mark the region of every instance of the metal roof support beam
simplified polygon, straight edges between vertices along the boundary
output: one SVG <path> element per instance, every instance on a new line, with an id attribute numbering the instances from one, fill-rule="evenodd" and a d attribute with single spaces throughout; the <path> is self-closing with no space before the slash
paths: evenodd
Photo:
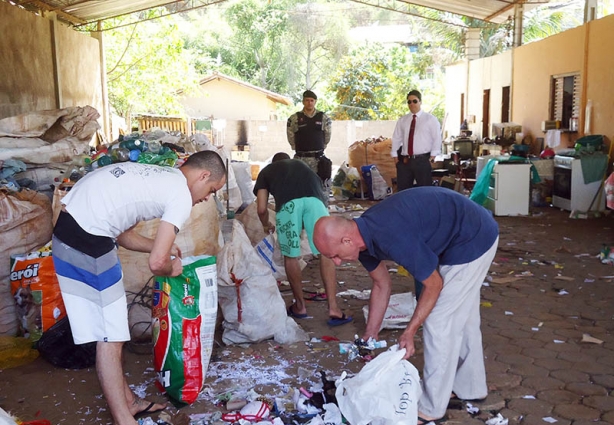
<path id="1" fill-rule="evenodd" d="M 45 18 L 49 19 L 51 41 L 51 51 L 53 70 L 54 90 L 56 109 L 63 109 L 62 80 L 60 76 L 59 67 L 60 48 L 57 35 L 57 29 L 58 23 L 56 14 L 52 12 L 43 13 Z"/>
<path id="2" fill-rule="evenodd" d="M 467 25 L 463 25 L 429 17 L 424 16 L 418 13 L 408 11 L 410 4 L 406 2 L 400 2 L 406 6 L 402 9 L 396 5 L 396 2 L 389 6 L 388 1 L 383 2 L 379 0 L 349 0 L 353 2 L 361 4 L 382 9 L 397 12 L 405 15 L 414 16 L 419 18 L 433 21 L 437 22 L 441 22 L 447 25 L 456 26 L 462 28 L 467 28 Z"/>
<path id="3" fill-rule="evenodd" d="M 41 1 L 35 0 L 25 0 L 27 1 L 18 2 L 17 4 L 25 8 L 27 4 L 28 5 L 32 5 L 39 9 L 43 14 L 53 12 L 59 17 L 68 22 L 75 25 L 83 24 L 87 23 L 85 21 L 63 11 L 58 9 L 54 9 L 45 3 Z"/>
<path id="4" fill-rule="evenodd" d="M 584 23 L 587 23 L 597 18 L 597 14 L 598 0 L 585 0 L 584 15 Z"/>
<path id="5" fill-rule="evenodd" d="M 517 3 L 514 7 L 514 26 L 513 43 L 513 47 L 518 47 L 522 45 L 523 35 L 523 27 L 524 7 L 524 3 Z"/>
<path id="6" fill-rule="evenodd" d="M 102 31 L 102 23 L 100 20 L 97 24 L 97 31 L 91 33 L 91 36 L 99 41 L 100 71 L 100 76 L 102 96 L 102 127 L 104 135 L 107 141 L 112 141 L 111 127 L 110 123 L 111 121 L 108 97 L 107 77 L 106 70 L 106 57 L 104 51 L 104 35 Z"/>

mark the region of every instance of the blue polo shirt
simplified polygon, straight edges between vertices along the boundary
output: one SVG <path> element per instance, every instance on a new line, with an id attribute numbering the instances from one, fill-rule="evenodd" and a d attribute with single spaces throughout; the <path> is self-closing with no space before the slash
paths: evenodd
<path id="1" fill-rule="evenodd" d="M 492 245 L 498 236 L 498 225 L 488 210 L 453 190 L 437 187 L 416 187 L 399 192 L 368 209 L 361 217 L 355 219 L 367 248 L 359 254 L 359 260 L 368 271 L 373 271 L 382 260 L 392 260 L 406 268 L 420 282 L 429 277 L 440 265 L 457 265 L 470 262 L 482 256 Z"/>

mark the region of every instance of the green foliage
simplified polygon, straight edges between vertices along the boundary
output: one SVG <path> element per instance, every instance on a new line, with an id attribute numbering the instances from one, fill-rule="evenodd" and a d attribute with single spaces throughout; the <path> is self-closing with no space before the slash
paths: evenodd
<path id="1" fill-rule="evenodd" d="M 135 25 L 104 31 L 109 101 L 116 113 L 128 118 L 133 113 L 171 114 L 182 114 L 182 108 L 175 93 L 180 89 L 188 90 L 196 86 L 197 76 L 189 65 L 189 59 L 174 19 L 141 22 Z"/>
<path id="2" fill-rule="evenodd" d="M 412 88 L 417 87 L 418 80 L 409 50 L 402 46 L 388 47 L 377 44 L 358 47 L 343 58 L 339 65 L 337 72 L 331 80 L 330 89 L 334 94 L 338 105 L 331 115 L 333 119 L 342 120 L 352 119 L 359 120 L 396 119 L 406 112 L 406 93 Z"/>
<path id="3" fill-rule="evenodd" d="M 278 90 L 283 83 L 283 56 L 279 47 L 287 26 L 287 15 L 284 1 L 271 2 L 259 0 L 244 0 L 232 5 L 227 11 L 226 18 L 233 31 L 229 40 L 232 54 L 229 60 L 242 78 L 259 86 L 274 91 Z"/>
<path id="4" fill-rule="evenodd" d="M 326 4 L 322 2 L 309 1 L 304 3 L 298 3 L 289 10 L 288 29 L 286 43 L 287 64 L 292 65 L 288 70 L 289 77 L 287 87 L 288 91 L 297 101 L 301 99 L 301 93 L 306 89 L 316 89 L 327 80 L 334 71 L 339 60 L 347 53 L 348 47 L 347 35 L 349 27 L 348 19 L 342 15 L 335 13 L 334 8 L 337 3 Z"/>

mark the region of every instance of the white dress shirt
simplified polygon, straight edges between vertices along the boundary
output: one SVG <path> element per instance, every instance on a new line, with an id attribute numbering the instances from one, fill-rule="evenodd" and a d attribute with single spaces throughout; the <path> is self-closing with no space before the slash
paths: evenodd
<path id="1" fill-rule="evenodd" d="M 413 151 L 414 155 L 418 155 L 430 153 L 430 156 L 438 156 L 441 152 L 441 146 L 440 123 L 436 117 L 421 110 L 416 113 L 416 120 L 413 143 Z M 392 145 L 391 156 L 396 158 L 398 149 L 402 146 L 402 155 L 407 155 L 407 145 L 413 113 L 409 113 L 401 117 L 397 122 L 392 138 Z"/>

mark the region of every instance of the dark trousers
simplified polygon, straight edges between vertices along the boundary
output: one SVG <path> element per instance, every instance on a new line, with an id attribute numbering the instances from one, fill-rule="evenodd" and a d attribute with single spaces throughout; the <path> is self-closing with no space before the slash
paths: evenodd
<path id="1" fill-rule="evenodd" d="M 432 186 L 432 169 L 429 155 L 425 155 L 417 158 L 409 158 L 399 156 L 399 160 L 396 165 L 397 175 L 397 191 L 399 191 L 416 186 Z M 404 158 L 407 158 L 405 163 Z"/>

